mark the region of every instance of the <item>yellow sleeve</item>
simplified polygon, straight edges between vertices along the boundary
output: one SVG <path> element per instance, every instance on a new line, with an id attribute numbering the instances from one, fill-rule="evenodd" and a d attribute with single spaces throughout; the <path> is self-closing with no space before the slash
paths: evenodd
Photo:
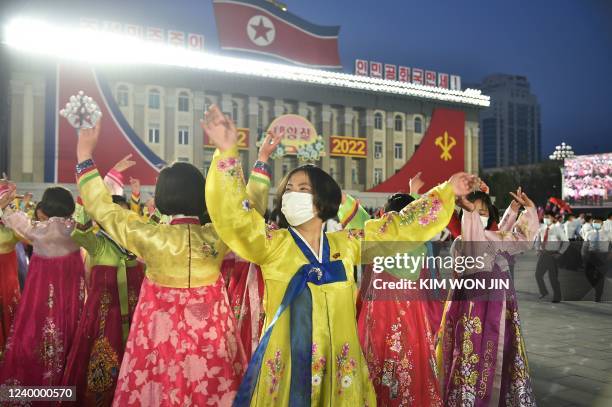
<path id="1" fill-rule="evenodd" d="M 455 195 L 451 184 L 445 182 L 431 190 L 406 206 L 399 212 L 388 212 L 382 218 L 365 221 L 365 241 L 399 241 L 424 242 L 428 241 L 447 226 L 449 222 L 454 209 Z"/>
<path id="2" fill-rule="evenodd" d="M 260 265 L 273 255 L 278 246 L 275 236 L 278 231 L 268 229 L 261 214 L 253 208 L 248 197 L 237 149 L 233 148 L 223 152 L 216 151 L 206 180 L 206 192 L 205 196 L 208 212 L 217 233 L 226 245 L 239 256 L 249 261 Z"/>
<path id="3" fill-rule="evenodd" d="M 365 222 L 370 219 L 369 213 L 361 206 L 359 201 L 347 193 L 346 196 L 345 202 L 340 205 L 338 212 L 338 217 L 343 228 L 348 229 L 363 229 Z"/>
<path id="4" fill-rule="evenodd" d="M 270 178 L 270 174 L 265 170 L 266 164 L 258 161 L 255 165 L 250 174 L 248 182 L 246 186 L 246 191 L 251 205 L 260 215 L 264 216 L 268 205 L 268 196 L 271 183 Z"/>
<path id="5" fill-rule="evenodd" d="M 147 251 L 147 242 L 152 242 L 154 237 L 157 233 L 157 226 L 143 222 L 139 215 L 112 202 L 112 197 L 97 169 L 93 167 L 89 171 L 81 174 L 78 178 L 78 188 L 84 206 L 90 215 L 117 243 L 137 256 L 142 258 Z"/>

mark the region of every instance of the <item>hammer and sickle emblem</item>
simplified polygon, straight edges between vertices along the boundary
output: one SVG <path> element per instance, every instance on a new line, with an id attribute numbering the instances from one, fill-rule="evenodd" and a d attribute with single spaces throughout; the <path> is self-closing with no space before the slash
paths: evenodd
<path id="1" fill-rule="evenodd" d="M 448 132 L 445 131 L 443 136 L 437 137 L 435 141 L 435 145 L 440 147 L 442 151 L 440 158 L 445 161 L 448 161 L 452 159 L 452 155 L 450 153 L 451 149 L 457 144 L 454 137 L 448 135 Z"/>

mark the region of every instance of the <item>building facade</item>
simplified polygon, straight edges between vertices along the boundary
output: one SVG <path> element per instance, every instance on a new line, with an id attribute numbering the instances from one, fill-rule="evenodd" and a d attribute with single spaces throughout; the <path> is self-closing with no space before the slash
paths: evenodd
<path id="1" fill-rule="evenodd" d="M 287 113 L 299 114 L 311 121 L 326 143 L 327 154 L 317 163 L 338 181 L 343 189 L 351 191 L 365 191 L 394 174 L 410 159 L 425 133 L 435 107 L 444 107 L 463 110 L 465 114 L 465 171 L 476 172 L 480 166 L 478 113 L 481 107 L 474 104 L 441 101 L 427 96 L 406 96 L 373 91 L 300 83 L 272 77 L 268 78 L 212 71 L 164 67 L 129 68 L 113 67 L 99 72 L 112 87 L 115 99 L 127 121 L 147 146 L 167 162 L 180 161 L 191 162 L 206 173 L 212 160 L 214 148 L 206 145 L 199 122 L 208 106 L 215 103 L 227 114 L 231 115 L 239 128 L 248 129 L 248 135 L 241 153 L 245 167 L 253 164 L 257 157 L 257 141 L 274 118 Z M 46 116 L 58 112 L 49 112 L 48 97 L 52 90 L 53 66 L 19 55 L 12 58 L 10 78 L 10 177 L 18 182 L 41 183 L 44 178 Z M 367 141 L 367 156 L 362 158 L 345 156 L 333 157 L 329 155 L 329 136 L 361 137 Z M 283 175 L 300 163 L 294 155 L 275 160 L 273 167 L 273 182 L 277 183 Z"/>
<path id="2" fill-rule="evenodd" d="M 540 107 L 536 96 L 531 93 L 530 85 L 526 77 L 513 75 L 495 74 L 485 78 L 481 84 L 476 87 L 491 97 L 491 106 L 480 111 L 479 119 L 481 132 L 480 154 L 482 158 L 480 162 L 483 169 L 536 163 L 540 161 L 541 153 L 541 138 Z"/>

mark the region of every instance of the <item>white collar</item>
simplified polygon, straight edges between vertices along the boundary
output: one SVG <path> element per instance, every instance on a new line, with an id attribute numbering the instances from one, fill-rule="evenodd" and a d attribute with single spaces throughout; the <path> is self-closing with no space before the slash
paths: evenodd
<path id="1" fill-rule="evenodd" d="M 324 232 L 325 224 L 323 224 L 321 228 L 320 245 L 318 254 L 315 252 L 306 240 L 295 228 L 291 227 L 291 228 L 296 234 L 303 242 L 312 253 L 319 262 L 322 262 L 322 258 L 323 248 L 324 238 L 323 234 Z"/>

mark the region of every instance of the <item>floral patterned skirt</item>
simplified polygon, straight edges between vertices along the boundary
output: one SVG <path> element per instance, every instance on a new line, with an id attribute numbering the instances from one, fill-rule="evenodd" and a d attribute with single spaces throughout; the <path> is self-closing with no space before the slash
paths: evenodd
<path id="1" fill-rule="evenodd" d="M 115 387 L 124 350 L 122 317 L 117 280 L 117 267 L 97 265 L 92 267 L 91 274 L 91 282 L 86 301 L 83 314 L 76 332 L 74 344 L 69 355 L 62 385 L 69 386 L 76 386 L 76 396 L 78 404 L 84 406 L 110 406 L 113 399 Z M 132 310 L 130 296 L 138 294 L 142 280 L 142 271 L 140 267 L 129 267 L 127 271 L 128 299 L 129 310 Z"/>
<path id="2" fill-rule="evenodd" d="M 363 301 L 358 323 L 360 340 L 367 360 L 371 378 L 376 392 L 377 404 L 381 406 L 442 406 L 442 401 L 437 382 L 433 337 L 425 307 L 427 301 L 417 300 L 413 301 L 401 300 L 368 299 Z"/>
<path id="3" fill-rule="evenodd" d="M 536 406 L 535 400 L 530 380 L 524 341 L 522 336 L 515 292 L 512 287 L 502 293 L 493 293 L 495 300 L 486 301 L 482 300 L 476 301 L 463 299 L 463 292 L 459 290 L 453 293 L 453 301 L 448 305 L 443 317 L 438 345 L 438 354 L 440 358 L 441 375 L 445 404 L 450 407 L 457 406 Z M 476 273 L 473 278 L 477 278 L 480 273 Z"/>
<path id="4" fill-rule="evenodd" d="M 8 340 L 4 360 L 0 368 L 0 383 L 17 384 L 28 386 L 60 386 L 68 354 L 72 346 L 83 307 L 85 293 L 84 266 L 78 251 L 63 257 L 44 258 L 34 254 L 31 259 L 28 275 L 21 301 L 16 314 L 11 336 Z"/>
<path id="5" fill-rule="evenodd" d="M 4 254 L 0 254 L 0 360 L 3 360 L 4 349 L 15 315 L 20 296 L 20 291 L 18 277 L 16 252 L 14 251 Z"/>
<path id="6" fill-rule="evenodd" d="M 237 326 L 238 336 L 242 343 L 246 355 L 249 360 L 258 345 L 264 321 L 264 314 L 262 302 L 263 298 L 264 285 L 261 270 L 257 265 L 244 261 L 235 261 L 228 285 L 228 295 L 231 307 L 237 322 Z"/>
<path id="7" fill-rule="evenodd" d="M 229 406 L 233 401 L 246 365 L 246 358 L 241 345 L 236 336 L 236 324 L 229 305 L 222 277 L 213 285 L 194 288 L 177 288 L 163 287 L 145 278 L 142 285 L 139 300 L 132 323 L 120 371 L 113 406 L 168 406 L 172 405 Z"/>

